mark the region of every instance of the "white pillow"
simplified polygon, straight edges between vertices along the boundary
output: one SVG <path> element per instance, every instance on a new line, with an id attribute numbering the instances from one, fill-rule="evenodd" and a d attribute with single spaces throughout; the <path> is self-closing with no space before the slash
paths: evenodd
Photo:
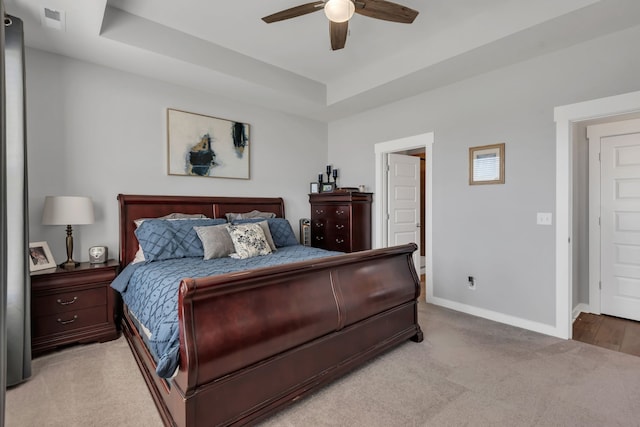
<path id="1" fill-rule="evenodd" d="M 229 233 L 234 245 L 235 253 L 229 256 L 239 259 L 243 259 L 270 254 L 272 252 L 269 245 L 266 240 L 262 227 L 255 223 L 248 223 L 236 225 L 228 225 Z"/>

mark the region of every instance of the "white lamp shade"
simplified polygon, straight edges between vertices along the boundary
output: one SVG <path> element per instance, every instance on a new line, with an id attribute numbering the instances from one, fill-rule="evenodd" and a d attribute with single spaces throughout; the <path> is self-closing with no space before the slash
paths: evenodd
<path id="1" fill-rule="evenodd" d="M 326 15 L 328 19 L 334 22 L 339 23 L 345 22 L 349 20 L 354 14 L 355 10 L 355 6 L 352 0 L 329 0 L 325 5 L 324 10 Z"/>
<path id="2" fill-rule="evenodd" d="M 87 197 L 67 196 L 46 196 L 43 211 L 42 224 L 47 225 L 73 225 L 90 224 L 94 223 L 94 211 L 91 199 Z"/>

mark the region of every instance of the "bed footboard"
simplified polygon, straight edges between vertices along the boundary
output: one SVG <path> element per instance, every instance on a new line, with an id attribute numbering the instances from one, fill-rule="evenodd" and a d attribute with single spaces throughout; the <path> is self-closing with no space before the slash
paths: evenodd
<path id="1" fill-rule="evenodd" d="M 417 318 L 417 298 L 419 294 L 419 281 L 410 256 L 417 246 L 410 244 L 391 248 L 379 249 L 226 275 L 199 279 L 184 279 L 180 286 L 179 306 L 180 330 L 180 369 L 171 383 L 172 398 L 165 404 L 165 410 L 176 425 L 187 426 L 245 424 L 260 419 L 394 346 L 409 339 L 421 341 L 422 335 Z M 172 399 L 186 402 L 184 408 L 171 404 Z"/>

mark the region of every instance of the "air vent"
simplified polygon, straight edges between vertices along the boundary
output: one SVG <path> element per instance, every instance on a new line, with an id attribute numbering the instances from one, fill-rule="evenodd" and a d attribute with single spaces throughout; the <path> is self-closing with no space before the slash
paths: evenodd
<path id="1" fill-rule="evenodd" d="M 51 9 L 44 7 L 41 11 L 41 25 L 46 28 L 57 29 L 55 30 L 65 31 L 65 12 L 61 10 L 57 10 Z"/>

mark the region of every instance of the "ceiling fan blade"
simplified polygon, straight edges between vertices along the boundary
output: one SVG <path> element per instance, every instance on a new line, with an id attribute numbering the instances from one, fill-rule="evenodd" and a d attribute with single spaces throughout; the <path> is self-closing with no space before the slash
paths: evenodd
<path id="1" fill-rule="evenodd" d="M 338 50 L 344 48 L 346 41 L 348 30 L 348 21 L 340 23 L 330 21 L 330 27 L 331 49 L 334 50 Z"/>
<path id="2" fill-rule="evenodd" d="M 262 18 L 263 21 L 267 23 L 271 23 L 293 18 L 300 16 L 318 11 L 323 9 L 324 1 L 317 1 L 309 3 L 284 10 Z"/>
<path id="3" fill-rule="evenodd" d="M 404 6 L 385 0 L 355 0 L 356 7 L 355 12 L 361 15 L 373 18 L 394 22 L 411 24 L 415 19 L 419 12 Z"/>

